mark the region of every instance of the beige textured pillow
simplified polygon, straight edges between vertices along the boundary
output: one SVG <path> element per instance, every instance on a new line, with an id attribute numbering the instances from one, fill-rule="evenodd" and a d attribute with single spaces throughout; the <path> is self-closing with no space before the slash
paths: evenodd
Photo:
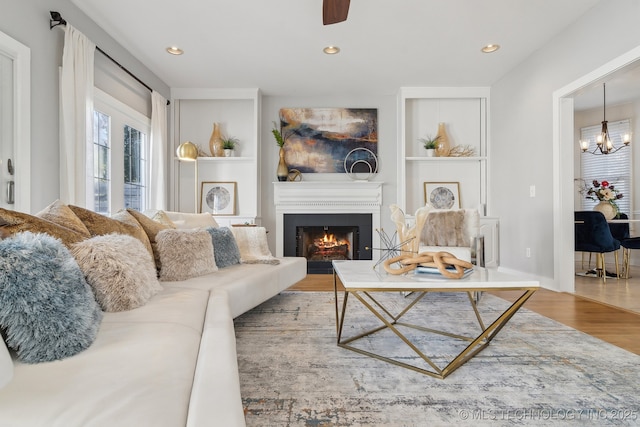
<path id="1" fill-rule="evenodd" d="M 235 237 L 240 253 L 242 263 L 249 264 L 254 263 L 271 264 L 276 265 L 280 263 L 279 259 L 273 257 L 269 249 L 267 239 L 265 227 L 232 227 L 231 229 Z"/>
<path id="2" fill-rule="evenodd" d="M 119 212 L 111 218 L 89 210 L 84 208 L 78 207 L 70 204 L 69 207 L 83 223 L 87 228 L 92 236 L 96 236 L 110 234 L 114 233 L 130 235 L 140 240 L 151 256 L 153 256 L 153 251 L 147 235 L 139 224 L 128 212 L 124 211 Z"/>
<path id="3" fill-rule="evenodd" d="M 214 257 L 214 250 L 211 235 L 205 230 L 182 230 L 166 229 L 160 231 L 156 237 L 157 247 L 160 263 L 160 281 L 180 281 L 218 271 Z"/>
<path id="4" fill-rule="evenodd" d="M 74 243 L 84 240 L 86 236 L 80 233 L 47 220 L 38 217 L 23 213 L 0 208 L 0 223 L 4 223 L 2 226 L 3 235 L 7 237 L 20 232 L 29 231 L 36 233 L 44 233 L 61 240 L 64 245 L 68 247 Z"/>
<path id="5" fill-rule="evenodd" d="M 146 210 L 142 213 L 154 221 L 166 226 L 169 228 L 176 228 L 175 224 L 171 220 L 163 210 Z"/>
<path id="6" fill-rule="evenodd" d="M 122 234 L 109 234 L 94 237 L 78 243 L 74 244 L 71 251 L 85 277 L 87 282 L 93 290 L 96 300 L 104 312 L 126 311 L 142 306 L 154 295 L 162 289 L 157 279 L 155 266 L 139 240 L 131 236 Z"/>
<path id="7" fill-rule="evenodd" d="M 70 208 L 59 200 L 58 199 L 36 214 L 37 217 L 47 220 L 77 232 L 81 234 L 87 238 L 91 237 L 90 232 L 80 219 L 78 218 Z"/>

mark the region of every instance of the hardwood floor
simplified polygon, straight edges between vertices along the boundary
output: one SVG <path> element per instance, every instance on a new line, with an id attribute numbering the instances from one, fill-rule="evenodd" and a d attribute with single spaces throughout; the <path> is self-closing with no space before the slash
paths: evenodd
<path id="1" fill-rule="evenodd" d="M 601 302 L 574 294 L 556 292 L 544 289 L 540 289 L 525 303 L 524 307 L 573 328 L 593 336 L 634 353 L 640 355 L 640 313 L 636 313 L 627 309 L 619 308 L 605 302 Z M 333 275 L 329 274 L 323 275 L 311 275 L 289 288 L 289 290 L 306 291 L 333 291 Z M 602 285 L 593 278 L 585 278 L 592 280 L 582 287 L 609 287 L 613 289 L 607 292 L 615 293 L 615 286 L 621 287 L 623 282 L 615 279 L 608 279 L 606 285 Z M 516 292 L 501 292 L 494 295 L 512 302 L 520 294 Z M 631 280 L 624 281 L 626 288 L 632 287 L 640 289 L 640 279 L 635 282 Z M 640 278 L 640 270 L 636 274 Z"/>

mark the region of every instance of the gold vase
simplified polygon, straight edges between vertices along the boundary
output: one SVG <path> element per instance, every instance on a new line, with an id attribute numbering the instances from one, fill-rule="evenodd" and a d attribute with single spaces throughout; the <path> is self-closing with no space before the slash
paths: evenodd
<path id="1" fill-rule="evenodd" d="M 277 169 L 277 177 L 278 181 L 287 181 L 289 172 L 288 167 L 285 160 L 285 151 L 283 147 L 281 147 L 279 151 L 279 161 Z"/>
<path id="2" fill-rule="evenodd" d="M 437 135 L 438 137 L 437 141 L 436 154 L 437 157 L 448 157 L 451 149 L 448 135 L 446 131 L 445 123 L 441 122 L 438 125 L 438 131 Z"/>
<path id="3" fill-rule="evenodd" d="M 219 124 L 214 122 L 213 127 L 213 131 L 210 138 L 209 143 L 210 152 L 213 157 L 225 157 L 224 150 L 224 146 L 222 138 L 220 132 Z"/>

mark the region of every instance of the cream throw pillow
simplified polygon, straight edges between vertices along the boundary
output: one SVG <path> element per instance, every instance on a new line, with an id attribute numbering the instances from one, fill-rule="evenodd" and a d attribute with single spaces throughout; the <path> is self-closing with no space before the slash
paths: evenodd
<path id="1" fill-rule="evenodd" d="M 133 236 L 121 234 L 109 234 L 91 238 L 73 245 L 72 253 L 84 275 L 87 282 L 93 290 L 96 300 L 104 312 L 114 312 L 130 310 L 144 305 L 150 298 L 162 289 L 157 279 L 155 264 L 142 243 Z"/>
<path id="2" fill-rule="evenodd" d="M 156 246 L 159 256 L 161 281 L 180 281 L 214 272 L 219 270 L 215 263 L 214 252 L 211 235 L 205 230 L 184 230 L 166 229 L 160 231 L 156 236 Z"/>
<path id="3" fill-rule="evenodd" d="M 189 229 L 200 228 L 217 227 L 219 226 L 213 216 L 208 213 L 202 213 L 198 214 L 192 213 L 184 213 L 180 212 L 164 211 L 165 215 L 170 219 L 177 229 Z"/>
<path id="4" fill-rule="evenodd" d="M 278 259 L 272 256 L 267 243 L 266 229 L 263 227 L 231 227 L 232 231 L 235 237 L 240 252 L 241 262 L 247 264 L 256 263 L 271 264 L 276 265 L 280 263 Z"/>

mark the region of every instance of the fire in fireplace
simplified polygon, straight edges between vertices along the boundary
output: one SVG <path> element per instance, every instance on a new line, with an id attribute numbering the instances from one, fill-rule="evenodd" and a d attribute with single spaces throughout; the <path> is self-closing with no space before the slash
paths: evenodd
<path id="1" fill-rule="evenodd" d="M 283 251 L 285 256 L 298 256 L 307 258 L 307 272 L 311 274 L 332 274 L 332 260 L 347 260 L 372 259 L 371 249 L 373 232 L 371 214 L 284 214 L 284 246 Z"/>
<path id="2" fill-rule="evenodd" d="M 349 260 L 353 259 L 353 248 L 358 246 L 358 237 L 359 233 L 357 227 L 343 227 L 339 226 L 331 227 L 327 226 L 319 227 L 297 227 L 296 238 L 299 243 L 297 246 L 297 256 L 305 257 L 310 261 L 318 261 Z"/>

